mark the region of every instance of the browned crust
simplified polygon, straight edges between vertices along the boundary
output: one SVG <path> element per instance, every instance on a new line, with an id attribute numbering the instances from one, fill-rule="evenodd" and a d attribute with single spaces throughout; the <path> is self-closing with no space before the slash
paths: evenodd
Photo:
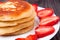
<path id="1" fill-rule="evenodd" d="M 6 15 L 7 16 L 8 15 L 14 17 L 20 16 L 22 13 L 28 11 L 30 8 L 31 7 L 29 3 L 25 1 L 18 1 L 20 2 L 16 1 L 18 2 L 11 2 L 14 3 L 10 5 L 13 5 L 17 8 L 7 8 L 8 9 L 10 10 L 6 10 L 6 8 L 4 8 L 0 8 L 0 16 L 2 16 Z M 2 3 L 2 6 L 6 3 L 8 3 L 6 2 L 4 3 Z M 11 11 L 11 10 L 15 10 L 16 11 Z M 18 11 L 18 9 L 19 9 L 19 10 Z M 3 10 L 4 10 L 4 11 L 3 12 Z M 0 5 L 1 5 L 1 4 L 0 4 Z"/>

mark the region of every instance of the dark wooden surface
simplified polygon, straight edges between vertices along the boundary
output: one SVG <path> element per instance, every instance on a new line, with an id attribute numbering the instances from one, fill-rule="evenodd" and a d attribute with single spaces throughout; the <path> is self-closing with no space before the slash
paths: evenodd
<path id="1" fill-rule="evenodd" d="M 60 0 L 26 0 L 31 3 L 35 3 L 39 4 L 39 6 L 46 8 L 53 8 L 55 12 L 56 15 L 60 17 Z M 60 29 L 59 32 L 50 40 L 60 40 Z"/>

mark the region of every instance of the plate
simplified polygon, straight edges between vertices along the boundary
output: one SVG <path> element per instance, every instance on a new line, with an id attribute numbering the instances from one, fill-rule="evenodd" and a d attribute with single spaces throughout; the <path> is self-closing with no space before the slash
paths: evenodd
<path id="1" fill-rule="evenodd" d="M 35 29 L 36 27 L 39 23 L 39 21 L 38 17 L 35 17 L 35 21 L 34 28 L 30 31 L 26 33 L 21 35 L 13 36 L 4 37 L 0 36 L 0 40 L 15 40 L 17 38 L 24 38 L 31 34 L 35 34 Z M 55 32 L 52 34 L 42 38 L 38 39 L 39 40 L 49 40 L 53 37 L 55 36 L 59 29 L 59 26 L 60 22 L 57 23 L 57 24 L 53 26 L 55 28 Z M 39 7 L 38 6 L 38 10 L 44 9 L 45 8 Z M 52 15 L 55 16 L 55 15 L 56 14 Z"/>

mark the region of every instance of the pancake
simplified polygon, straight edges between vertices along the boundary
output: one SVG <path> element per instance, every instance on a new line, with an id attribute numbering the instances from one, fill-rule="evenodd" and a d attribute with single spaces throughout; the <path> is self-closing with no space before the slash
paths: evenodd
<path id="1" fill-rule="evenodd" d="M 33 15 L 27 18 L 22 19 L 14 21 L 6 22 L 0 22 L 0 27 L 8 27 L 15 26 L 22 23 L 27 22 L 33 19 L 34 19 L 35 16 Z"/>
<path id="2" fill-rule="evenodd" d="M 28 32 L 33 29 L 34 25 L 30 26 L 26 28 L 24 28 L 18 31 L 11 33 L 9 33 L 1 35 L 2 36 L 15 36 L 20 34 L 24 34 L 24 33 Z"/>
<path id="3" fill-rule="evenodd" d="M 11 33 L 22 29 L 30 26 L 30 25 L 34 25 L 34 20 L 31 20 L 31 21 L 24 23 L 14 26 L 10 27 L 0 28 L 0 35 L 6 34 L 7 33 Z"/>
<path id="4" fill-rule="evenodd" d="M 1 3 L 0 6 L 0 21 L 12 21 L 17 20 L 31 16 L 33 13 L 34 11 L 35 13 L 35 11 L 32 6 L 32 5 L 25 1 L 21 1 L 17 2 L 18 1 L 14 2 L 9 2 Z"/>

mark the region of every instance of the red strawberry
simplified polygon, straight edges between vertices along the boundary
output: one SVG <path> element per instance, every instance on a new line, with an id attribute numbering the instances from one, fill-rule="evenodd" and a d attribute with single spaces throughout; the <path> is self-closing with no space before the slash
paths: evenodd
<path id="1" fill-rule="evenodd" d="M 35 32 L 39 38 L 41 38 L 49 35 L 53 33 L 55 30 L 52 26 L 38 26 L 35 30 Z"/>
<path id="2" fill-rule="evenodd" d="M 25 38 L 18 38 L 15 40 L 25 40 Z"/>
<path id="3" fill-rule="evenodd" d="M 32 4 L 32 5 L 34 8 L 37 13 L 38 5 L 38 4 Z"/>
<path id="4" fill-rule="evenodd" d="M 39 18 L 43 18 L 48 17 L 53 15 L 54 11 L 50 8 L 46 8 L 38 11 L 38 16 Z"/>
<path id="5" fill-rule="evenodd" d="M 28 37 L 24 40 L 37 40 L 37 36 L 35 35 L 31 35 L 27 36 Z"/>
<path id="6" fill-rule="evenodd" d="M 0 4 L 2 3 L 4 2 L 0 2 Z"/>
<path id="7" fill-rule="evenodd" d="M 60 18 L 56 16 L 53 16 L 49 17 L 44 18 L 46 19 L 41 19 L 40 24 L 40 25 L 44 26 L 42 25 L 47 26 L 52 26 L 56 24 L 57 22 L 58 24 L 59 19 Z"/>

